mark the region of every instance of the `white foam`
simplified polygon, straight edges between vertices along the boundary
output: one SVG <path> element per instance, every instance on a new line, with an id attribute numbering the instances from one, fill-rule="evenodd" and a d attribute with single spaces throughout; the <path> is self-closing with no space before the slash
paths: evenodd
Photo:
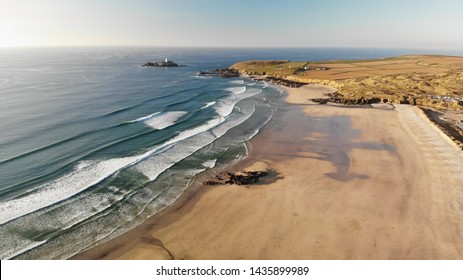
<path id="1" fill-rule="evenodd" d="M 248 98 L 258 94 L 262 92 L 262 89 L 250 89 L 244 94 L 242 94 L 238 96 L 231 96 L 223 100 L 219 101 L 215 109 L 218 114 L 224 117 L 226 117 L 230 115 L 238 102 L 246 98 Z"/>
<path id="2" fill-rule="evenodd" d="M 205 161 L 202 165 L 207 168 L 211 168 L 215 167 L 217 160 L 218 159 L 210 159 L 212 160 Z"/>
<path id="3" fill-rule="evenodd" d="M 244 84 L 244 80 L 234 80 L 229 82 L 232 84 Z"/>
<path id="4" fill-rule="evenodd" d="M 45 240 L 37 242 L 32 242 L 26 239 L 23 239 L 23 244 L 20 243 L 13 247 L 8 247 L 4 249 L 8 249 L 6 251 L 2 251 L 0 255 L 0 259 L 5 260 L 12 258 L 20 254 L 39 246 L 47 242 L 47 240 Z M 16 249 L 16 247 L 18 247 L 21 249 Z"/>
<path id="5" fill-rule="evenodd" d="M 169 146 L 177 142 L 185 139 L 195 134 L 205 131 L 218 120 L 214 120 L 200 127 L 181 132 L 178 136 L 155 148 L 141 155 L 122 158 L 111 159 L 99 162 L 95 162 L 91 164 L 87 162 L 83 165 L 81 165 L 73 171 L 49 183 L 40 186 L 37 191 L 29 195 L 0 203 L 0 225 L 7 222 L 56 203 L 69 198 L 98 183 L 121 169 L 134 164 L 156 152 L 159 152 L 169 148 Z"/>
<path id="6" fill-rule="evenodd" d="M 232 87 L 224 89 L 234 94 L 241 94 L 245 92 L 246 92 L 246 86 L 241 86 L 243 87 Z"/>
<path id="7" fill-rule="evenodd" d="M 211 79 L 212 77 L 213 76 L 199 75 L 193 75 L 195 76 L 191 76 L 191 77 L 199 79 Z"/>
<path id="8" fill-rule="evenodd" d="M 212 106 L 216 104 L 216 101 L 214 101 L 206 103 L 203 107 L 200 108 L 201 110 Z"/>
<path id="9" fill-rule="evenodd" d="M 240 94 L 246 92 L 246 86 L 241 86 L 243 87 L 230 87 L 225 89 L 225 90 L 234 94 Z"/>
<path id="10" fill-rule="evenodd" d="M 215 108 L 216 113 L 223 117 L 225 117 L 231 114 L 237 102 L 238 104 L 239 100 L 240 99 L 234 98 L 227 98 L 227 99 L 219 101 L 216 107 Z"/>
<path id="11" fill-rule="evenodd" d="M 71 172 L 53 181 L 40 186 L 37 191 L 26 196 L 2 202 L 0 202 L 0 225 L 22 216 L 67 199 L 102 181 L 116 172 L 126 167 L 130 166 L 151 155 L 157 152 L 161 152 L 167 148 L 178 140 L 170 140 L 162 145 L 158 146 L 143 154 L 135 156 L 111 159 L 99 162 L 95 162 L 91 164 L 88 162 Z M 181 140 L 183 136 L 179 138 L 182 133 L 177 137 Z"/>
<path id="12" fill-rule="evenodd" d="M 73 199 L 64 202 L 55 207 L 48 208 L 43 210 L 43 213 L 37 213 L 37 217 L 32 217 L 36 214 L 31 215 L 33 220 L 38 220 L 44 216 L 48 219 L 43 226 L 63 229 L 62 230 L 70 228 L 111 207 L 118 202 L 125 198 L 125 196 L 129 191 L 120 192 L 118 189 L 115 193 L 85 193 Z M 112 187 L 114 189 L 118 188 Z"/>
<path id="13" fill-rule="evenodd" d="M 77 194 L 91 186 L 97 184 L 117 171 L 138 161 L 150 154 L 146 153 L 142 155 L 122 158 L 111 159 L 100 162 L 96 162 L 75 170 L 53 181 L 39 187 L 36 192 L 26 196 L 6 201 L 0 203 L 0 225 L 32 212 L 51 205 L 63 200 L 67 199 Z"/>
<path id="14" fill-rule="evenodd" d="M 165 171 L 179 161 L 187 157 L 202 148 L 211 143 L 216 139 L 222 136 L 230 129 L 243 122 L 249 118 L 254 111 L 245 114 L 241 114 L 234 119 L 225 121 L 226 119 L 222 117 L 216 118 L 209 121 L 205 124 L 189 130 L 183 131 L 176 137 L 165 143 L 164 145 L 169 145 L 169 148 L 162 153 L 157 153 L 138 163 L 135 167 L 137 171 L 141 172 L 152 181 L 156 179 L 161 173 Z M 176 145 L 172 145 L 175 143 L 179 143 Z"/>
<path id="15" fill-rule="evenodd" d="M 200 133 L 207 131 L 223 122 L 225 120 L 222 118 L 216 118 L 206 122 L 205 124 L 191 129 L 180 132 L 178 136 L 168 141 L 167 144 L 171 144 L 184 140 L 193 136 Z"/>
<path id="16" fill-rule="evenodd" d="M 237 115 L 234 115 L 228 118 L 227 117 L 227 122 L 219 126 L 215 127 L 211 130 L 212 133 L 217 136 L 217 138 L 223 135 L 230 129 L 240 124 L 249 118 L 255 111 L 255 107 L 253 106 L 250 108 L 244 108 L 241 110 L 241 114 Z"/>
<path id="17" fill-rule="evenodd" d="M 152 117 L 144 121 L 145 124 L 155 129 L 161 130 L 162 129 L 169 127 L 173 125 L 182 117 L 188 113 L 185 111 L 170 111 L 172 112 L 168 112 L 160 114 L 155 115 Z"/>
<path id="18" fill-rule="evenodd" d="M 166 148 L 163 153 L 157 153 L 142 161 L 136 164 L 135 168 L 149 178 L 151 181 L 156 179 L 160 174 L 172 166 L 177 162 L 192 154 L 198 150 L 211 143 L 216 139 L 222 136 L 230 129 L 240 124 L 249 118 L 255 111 L 254 105 L 253 107 L 231 118 L 220 117 L 210 120 L 204 124 L 188 130 L 183 131 L 177 136 L 163 144 Z M 240 100 L 257 94 L 261 92 L 261 90 L 255 90 L 240 99 L 233 99 L 233 101 L 227 109 L 231 107 L 231 111 L 236 103 Z M 173 145 L 178 143 L 183 145 Z"/>
<path id="19" fill-rule="evenodd" d="M 162 112 L 155 112 L 155 113 L 145 116 L 141 117 L 131 121 L 128 122 L 130 123 L 144 121 L 149 119 L 161 113 Z"/>
<path id="20" fill-rule="evenodd" d="M 17 218 L 67 199 L 83 191 L 107 178 L 116 172 L 124 168 L 137 164 L 137 168 L 152 180 L 153 180 L 160 174 L 180 160 L 211 143 L 217 138 L 222 136 L 227 131 L 250 117 L 250 114 L 242 114 L 238 122 L 234 121 L 228 121 L 224 126 L 217 127 L 227 119 L 224 117 L 230 115 L 236 103 L 245 98 L 248 98 L 261 92 L 262 91 L 254 90 L 240 96 L 240 98 L 232 97 L 225 101 L 216 109 L 219 113 L 220 117 L 213 119 L 202 125 L 182 132 L 175 137 L 161 145 L 141 155 L 111 159 L 99 162 L 82 162 L 71 172 L 53 181 L 40 186 L 36 191 L 26 196 L 21 197 L 2 202 L 0 202 L 0 225 L 8 222 Z M 159 124 L 151 123 L 157 127 L 166 127 L 185 114 L 187 112 L 167 112 L 165 119 L 160 119 L 155 115 L 150 119 L 165 120 L 163 124 Z M 174 146 L 175 143 L 194 137 L 192 136 L 199 136 L 189 145 Z M 171 157 L 165 153 L 168 151 L 175 151 L 175 156 Z M 159 168 L 153 168 L 153 164 L 155 166 L 159 165 Z M 160 160 L 163 156 L 166 161 Z M 141 161 L 149 157 L 149 159 L 142 162 Z M 147 162 L 152 162 L 152 164 L 147 164 Z M 151 161 L 156 158 L 154 162 Z"/>
<path id="21" fill-rule="evenodd" d="M 180 160 L 192 154 L 225 134 L 230 129 L 244 122 L 254 113 L 255 107 L 243 105 L 241 113 L 232 115 L 226 119 L 221 117 L 211 120 L 205 124 L 182 132 L 173 139 L 140 156 L 131 157 L 134 161 L 132 165 L 135 169 L 140 170 L 152 180 L 156 179 L 159 175 Z M 85 200 L 86 193 L 76 196 L 79 200 L 79 205 L 74 205 L 73 198 L 65 202 L 65 206 L 69 202 L 68 206 L 58 212 L 63 218 L 54 220 L 52 214 L 48 217 L 54 221 L 48 225 L 44 220 L 40 222 L 39 227 L 45 226 L 53 228 L 67 228 L 93 214 L 103 211 L 112 203 L 113 199 L 119 200 L 123 197 L 122 193 L 116 197 L 108 193 L 98 197 L 92 194 L 90 200 L 83 201 L 79 198 L 83 195 Z M 126 231 L 140 223 L 131 215 L 117 218 L 127 221 L 122 226 L 112 229 L 101 224 L 101 228 L 96 229 L 98 233 L 96 236 L 82 232 L 82 242 L 86 245 Z M 137 208 L 137 213 L 141 215 L 146 208 L 154 208 L 150 211 L 159 212 L 177 199 L 187 186 L 183 188 L 170 188 L 157 199 L 142 209 Z M 44 249 L 50 255 L 44 254 L 48 258 L 66 258 L 74 254 L 77 247 L 67 243 L 61 243 L 56 245 L 51 245 L 49 249 Z M 46 242 L 34 242 L 27 239 L 21 238 L 19 245 L 12 251 L 1 250 L 2 259 L 12 257 L 33 248 Z M 54 206 L 24 217 L 29 222 L 40 216 L 42 211 L 53 213 L 56 207 Z M 58 252 L 52 248 L 63 245 L 69 248 L 63 253 L 50 257 L 51 253 Z M 82 162 L 77 170 L 81 171 L 94 166 L 96 162 Z M 217 160 L 209 160 L 203 163 L 204 168 L 211 168 L 215 166 Z M 24 219 L 19 219 L 5 226 L 14 226 L 17 221 L 21 223 Z M 140 196 L 152 198 L 155 196 L 140 192 Z M 196 174 L 204 169 L 193 170 L 192 175 Z M 259 93 L 259 91 L 252 91 L 249 96 Z M 145 205 L 144 201 L 138 205 Z M 70 220 L 65 220 L 66 215 Z"/>
<path id="22" fill-rule="evenodd" d="M 176 163 L 192 154 L 208 144 L 212 143 L 216 139 L 211 133 L 206 133 L 200 137 L 196 137 L 196 141 L 192 141 L 189 139 L 184 140 L 185 145 L 174 145 L 168 150 L 163 153 L 157 154 L 137 164 L 136 169 L 141 172 L 146 176 L 152 181 L 156 179 L 159 175 L 171 167 Z"/>
<path id="23" fill-rule="evenodd" d="M 92 164 L 93 162 L 89 160 L 82 160 L 84 161 L 80 161 L 74 168 L 75 171 L 79 171 Z"/>
<path id="24" fill-rule="evenodd" d="M 12 228 L 26 228 L 33 231 L 40 232 L 46 232 L 52 229 L 66 230 L 96 214 L 108 209 L 114 203 L 120 200 L 125 196 L 121 194 L 117 195 L 111 194 L 96 193 L 88 194 L 75 200 L 68 201 L 64 204 L 59 204 L 50 208 L 39 211 L 22 219 L 19 219 L 5 226 L 0 229 L 0 238 L 3 238 L 5 247 L 9 250 L 0 250 L 0 256 L 2 259 L 11 258 L 33 248 L 40 246 L 47 241 L 36 242 L 16 234 L 8 234 Z"/>

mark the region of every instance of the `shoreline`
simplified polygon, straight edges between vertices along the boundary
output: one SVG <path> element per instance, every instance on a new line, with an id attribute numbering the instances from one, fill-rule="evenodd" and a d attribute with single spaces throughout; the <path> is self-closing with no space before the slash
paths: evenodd
<path id="1" fill-rule="evenodd" d="M 462 178 L 452 178 L 447 165 L 440 162 L 436 172 L 430 164 L 444 149 L 449 157 L 452 151 L 454 164 L 463 163 L 463 157 L 454 151 L 440 134 L 429 141 L 428 130 L 436 128 L 425 122 L 415 108 L 399 106 L 397 110 L 367 110 L 359 108 L 318 105 L 308 100 L 326 93 L 326 86 L 311 85 L 296 89 L 284 88 L 289 93 L 278 112 L 260 133 L 250 140 L 251 146 L 248 157 L 225 169 L 232 172 L 248 169 L 263 169 L 269 167 L 275 169 L 283 178 L 269 184 L 256 185 L 249 188 L 235 185 L 207 186 L 202 184 L 222 170 L 207 171 L 197 176 L 191 185 L 174 204 L 134 229 L 122 235 L 75 256 L 70 259 L 315 259 L 463 259 L 461 230 L 463 195 L 456 187 L 463 182 Z M 444 175 L 448 175 L 447 182 L 434 198 L 436 182 Z M 439 148 L 439 153 L 428 141 Z M 435 207 L 425 202 L 438 203 Z M 369 112 L 369 118 L 364 118 L 365 112 Z"/>

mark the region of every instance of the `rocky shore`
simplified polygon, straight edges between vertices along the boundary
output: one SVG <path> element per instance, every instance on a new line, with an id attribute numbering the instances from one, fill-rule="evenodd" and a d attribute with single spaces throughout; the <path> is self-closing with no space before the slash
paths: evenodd
<path id="1" fill-rule="evenodd" d="M 289 80 L 282 78 L 267 76 L 263 78 L 259 78 L 254 76 L 249 76 L 255 80 L 259 81 L 263 81 L 268 82 L 273 84 L 278 85 L 284 86 L 292 88 L 298 88 L 302 86 L 308 84 L 303 82 L 298 82 Z"/>
<path id="2" fill-rule="evenodd" d="M 337 92 L 336 93 L 332 93 L 326 94 L 327 98 L 315 98 L 310 100 L 314 102 L 320 104 L 333 103 L 347 105 L 365 105 L 383 102 L 383 103 L 387 103 L 389 99 L 383 99 L 376 97 L 368 97 L 370 98 L 361 97 L 356 99 L 350 98 L 348 98 Z"/>
<path id="3" fill-rule="evenodd" d="M 272 79 L 285 80 L 293 82 L 325 85 L 337 89 L 338 95 L 326 101 L 345 104 L 369 104 L 377 102 L 387 102 L 397 104 L 406 104 L 424 106 L 439 109 L 459 110 L 463 112 L 463 91 L 461 86 L 463 82 L 463 57 L 428 55 L 411 55 L 405 56 L 369 60 L 329 61 L 317 61 L 313 62 L 301 61 L 296 62 L 267 60 L 259 61 L 253 60 L 234 64 L 230 68 L 237 70 L 241 73 L 250 76 L 262 75 Z"/>
<path id="4" fill-rule="evenodd" d="M 220 174 L 216 176 L 216 180 L 204 182 L 204 185 L 223 185 L 228 184 L 245 185 L 249 185 L 257 183 L 260 177 L 266 176 L 268 173 L 265 171 L 250 171 L 252 172 L 232 173 L 228 172 L 226 173 Z"/>
<path id="5" fill-rule="evenodd" d="M 224 68 L 226 69 L 216 69 L 208 71 L 201 71 L 196 74 L 199 76 L 219 76 L 223 78 L 227 78 L 238 77 L 240 76 L 240 73 L 236 70 L 230 69 Z"/>

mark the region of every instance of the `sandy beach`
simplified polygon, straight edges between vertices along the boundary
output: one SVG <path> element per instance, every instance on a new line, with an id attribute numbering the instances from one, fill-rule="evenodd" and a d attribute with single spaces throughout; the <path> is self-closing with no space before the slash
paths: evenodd
<path id="1" fill-rule="evenodd" d="M 288 97 L 264 131 L 251 140 L 249 157 L 229 169 L 234 171 L 274 169 L 280 175 L 275 182 L 253 185 L 248 187 L 235 185 L 203 186 L 202 182 L 216 174 L 210 172 L 198 177 L 196 181 L 180 200 L 160 215 L 154 217 L 130 232 L 75 257 L 79 259 L 463 259 L 463 154 L 454 143 L 434 126 L 417 107 L 406 105 L 361 108 L 313 104 L 310 100 L 333 90 L 324 86 L 308 85 L 297 89 L 287 89 Z"/>

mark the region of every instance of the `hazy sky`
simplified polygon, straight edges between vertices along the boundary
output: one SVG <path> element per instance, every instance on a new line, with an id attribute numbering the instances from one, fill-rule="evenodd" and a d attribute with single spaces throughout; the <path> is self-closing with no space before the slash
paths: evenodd
<path id="1" fill-rule="evenodd" d="M 189 46 L 274 47 L 383 47 L 463 50 L 463 0 L 343 0 L 268 0 L 262 1 L 250 0 L 49 0 L 0 0 L 0 47 L 11 46 L 114 45 Z"/>

